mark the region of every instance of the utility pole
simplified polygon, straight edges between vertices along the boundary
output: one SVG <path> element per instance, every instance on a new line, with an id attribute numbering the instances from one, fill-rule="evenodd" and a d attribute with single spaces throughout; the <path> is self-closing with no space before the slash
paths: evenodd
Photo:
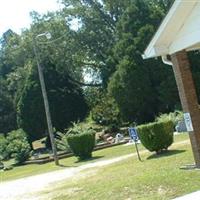
<path id="1" fill-rule="evenodd" d="M 50 138 L 53 154 L 54 160 L 56 165 L 59 165 L 59 162 L 57 152 L 55 140 L 53 133 L 53 128 L 51 119 L 51 115 L 50 112 L 48 99 L 45 84 L 44 77 L 42 68 L 39 61 L 39 58 L 36 47 L 37 44 L 35 39 L 33 45 L 34 52 L 36 59 L 38 71 L 40 83 L 43 97 L 44 104 L 46 116 L 47 123 L 48 129 L 48 131 Z M 44 34 L 40 34 L 39 36 L 46 35 Z M 37 38 L 37 35 L 36 37 Z"/>

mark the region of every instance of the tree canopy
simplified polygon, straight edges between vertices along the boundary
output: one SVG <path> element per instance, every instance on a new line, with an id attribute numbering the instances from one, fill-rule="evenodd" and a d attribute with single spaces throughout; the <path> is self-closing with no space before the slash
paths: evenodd
<path id="1" fill-rule="evenodd" d="M 44 74 L 46 86 L 53 126 L 54 126 L 56 130 L 62 131 L 68 127 L 70 123 L 74 121 L 83 120 L 87 113 L 87 105 L 84 98 L 82 89 L 72 82 L 68 77 L 68 75 L 57 71 L 54 65 L 48 62 L 46 63 L 42 63 L 44 70 Z M 39 139 L 44 136 L 47 129 L 46 119 L 44 105 L 38 75 L 35 66 L 32 70 L 26 81 L 25 86 L 23 90 L 19 101 L 17 107 L 18 126 L 24 129 L 29 135 L 29 139 L 32 141 Z"/>
<path id="2" fill-rule="evenodd" d="M 35 12 L 31 12 L 32 22 L 31 27 L 25 30 L 19 35 L 9 30 L 1 37 L 0 60 L 1 105 L 0 112 L 0 132 L 5 133 L 18 126 L 28 132 L 31 140 L 37 139 L 43 135 L 46 129 L 46 122 L 44 112 L 44 107 L 37 73 L 36 60 L 33 50 L 33 45 L 36 46 L 44 74 L 51 109 L 53 125 L 59 130 L 67 129 L 71 121 L 83 120 L 87 113 L 93 112 L 95 121 L 100 124 L 99 116 L 108 123 L 117 121 L 134 122 L 141 123 L 153 120 L 158 114 L 172 111 L 180 106 L 178 94 L 172 69 L 164 64 L 158 59 L 143 60 L 141 56 L 146 46 L 173 2 L 169 0 L 125 0 L 121 1 L 115 0 L 60 0 L 63 6 L 61 10 L 41 15 Z M 197 77 L 200 71 L 198 67 L 192 70 L 199 95 L 200 82 Z M 199 51 L 190 55 L 195 63 L 199 63 Z M 48 31 L 53 37 L 49 40 L 40 34 Z"/>

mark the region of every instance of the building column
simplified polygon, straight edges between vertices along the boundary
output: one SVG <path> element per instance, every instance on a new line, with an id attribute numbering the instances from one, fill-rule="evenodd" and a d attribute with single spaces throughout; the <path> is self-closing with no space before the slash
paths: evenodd
<path id="1" fill-rule="evenodd" d="M 193 131 L 189 132 L 189 135 L 195 161 L 196 167 L 200 168 L 200 113 L 197 96 L 195 87 L 190 67 L 189 58 L 188 60 L 187 52 L 184 50 L 171 55 L 171 59 L 173 64 L 173 70 L 174 72 L 177 85 L 182 106 L 184 112 L 190 113 L 191 118 L 193 126 Z"/>

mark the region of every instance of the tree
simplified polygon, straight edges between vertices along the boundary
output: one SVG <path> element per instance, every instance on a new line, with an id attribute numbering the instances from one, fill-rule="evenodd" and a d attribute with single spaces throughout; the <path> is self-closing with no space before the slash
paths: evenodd
<path id="1" fill-rule="evenodd" d="M 51 12 L 45 15 L 40 15 L 35 12 L 31 12 L 32 22 L 30 29 L 24 30 L 20 36 L 10 30 L 6 32 L 1 40 L 0 59 L 0 77 L 6 84 L 7 88 L 2 97 L 2 105 L 7 108 L 13 108 L 7 113 L 15 113 L 18 109 L 18 124 L 28 130 L 33 134 L 33 139 L 40 137 L 46 128 L 43 104 L 40 88 L 37 75 L 35 63 L 35 57 L 33 51 L 33 43 L 37 37 L 37 44 L 40 61 L 44 66 L 48 92 L 52 116 L 54 119 L 57 111 L 69 113 L 79 113 L 76 111 L 69 112 L 68 104 L 64 103 L 65 98 L 76 107 L 76 101 L 71 100 L 71 96 L 75 96 L 79 101 L 84 102 L 81 88 L 84 86 L 84 93 L 89 104 L 89 108 L 92 109 L 99 104 L 99 108 L 113 105 L 120 114 L 127 120 L 142 122 L 151 120 L 160 112 L 167 112 L 172 110 L 179 105 L 177 92 L 171 67 L 166 67 L 159 61 L 154 59 L 146 61 L 142 60 L 141 55 L 164 15 L 167 11 L 172 1 L 166 0 L 125 0 L 121 1 L 115 0 L 60 0 L 64 6 L 62 10 L 55 12 Z M 67 126 L 68 119 L 65 122 L 61 120 L 53 119 L 54 126 L 63 128 Z M 38 37 L 36 36 L 47 31 L 52 35 L 52 39 L 47 41 L 45 37 Z M 26 119 L 22 116 L 29 116 L 28 111 L 33 113 L 33 120 L 35 125 L 41 119 L 41 124 L 32 126 L 30 117 Z M 95 100 L 95 97 L 102 93 L 105 95 L 103 102 Z M 75 31 L 72 25 L 74 20 L 79 22 L 79 25 Z M 93 77 L 90 82 L 85 81 L 85 73 Z M 76 117 L 66 115 L 71 119 L 83 118 L 81 114 Z M 67 98 L 63 92 L 70 90 Z M 55 101 L 59 102 L 60 107 L 54 106 Z M 84 113 L 85 105 L 83 110 L 79 106 L 80 113 Z M 37 109 L 41 110 L 41 115 L 38 115 Z M 196 74 L 198 74 L 199 69 L 194 69 Z M 30 110 L 23 110 L 31 105 Z M 11 117 L 8 123 L 11 124 L 13 118 Z M 109 94 L 106 94 L 108 85 Z M 109 101 L 105 101 L 109 95 Z M 63 98 L 58 99 L 58 95 Z M 198 86 L 198 78 L 196 78 Z M 39 135 L 35 135 L 36 131 Z"/>
<path id="2" fill-rule="evenodd" d="M 23 88 L 24 82 L 26 75 L 27 71 L 28 71 L 26 67 L 24 68 L 27 52 L 24 48 L 18 48 L 22 41 L 19 35 L 18 35 L 11 30 L 7 30 L 3 35 L 1 39 L 0 58 L 0 94 L 1 108 L 0 115 L 1 121 L 0 119 L 1 126 L 0 131 L 5 133 L 17 128 L 16 117 L 16 113 L 17 95 L 18 93 L 20 97 L 20 92 Z"/>
<path id="3" fill-rule="evenodd" d="M 50 106 L 50 110 L 52 118 L 53 125 L 57 130 L 62 131 L 68 127 L 72 121 L 76 121 L 81 120 L 86 116 L 87 112 L 87 105 L 84 99 L 81 88 L 70 81 L 67 74 L 63 74 L 57 71 L 54 65 L 48 61 L 42 63 L 44 70 L 44 74 L 48 97 Z M 24 129 L 28 134 L 31 142 L 44 136 L 47 128 L 45 113 L 41 90 L 39 81 L 38 76 L 35 64 L 34 68 L 27 79 L 25 87 L 22 92 L 21 97 L 18 104 L 18 111 L 17 115 L 18 119 L 18 126 Z"/>
<path id="4" fill-rule="evenodd" d="M 0 133 L 6 133 L 16 128 L 16 112 L 15 112 L 11 97 L 6 89 L 6 81 L 2 79 L 0 79 Z"/>
<path id="5" fill-rule="evenodd" d="M 175 105 L 178 104 L 178 95 L 173 74 L 172 69 L 166 67 L 158 60 L 152 60 L 144 61 L 141 56 L 146 46 L 156 29 L 165 13 L 165 8 L 162 1 L 145 1 L 135 0 L 130 3 L 121 18 L 118 24 L 117 29 L 118 40 L 113 50 L 113 60 L 115 61 L 116 69 L 109 82 L 109 91 L 114 97 L 118 105 L 124 119 L 141 123 L 153 120 L 156 115 L 160 112 L 168 112 L 174 109 Z"/>
<path id="6" fill-rule="evenodd" d="M 109 57 L 110 54 L 112 54 L 112 49 L 115 43 L 116 39 L 115 35 L 116 31 L 116 25 L 120 17 L 124 10 L 125 6 L 130 1 L 126 0 L 122 1 L 115 0 L 109 1 L 111 0 L 96 1 L 98 0 L 62 0 L 65 7 L 62 15 L 68 19 L 68 23 L 73 20 L 78 20 L 80 23 L 80 27 L 78 31 L 74 31 L 74 35 L 76 36 L 77 45 L 78 49 L 74 57 L 74 63 L 83 68 L 87 68 L 90 67 L 99 72 L 104 88 L 106 87 L 110 76 L 115 70 L 115 66 L 111 64 Z"/>
<path id="7" fill-rule="evenodd" d="M 121 123 L 121 118 L 119 110 L 117 105 L 113 97 L 108 95 L 108 93 L 104 91 L 99 95 L 98 100 L 99 101 L 96 105 L 92 107 L 91 112 L 91 116 L 94 121 L 99 124 L 104 125 L 112 125 L 110 124 L 116 125 L 120 125 Z"/>

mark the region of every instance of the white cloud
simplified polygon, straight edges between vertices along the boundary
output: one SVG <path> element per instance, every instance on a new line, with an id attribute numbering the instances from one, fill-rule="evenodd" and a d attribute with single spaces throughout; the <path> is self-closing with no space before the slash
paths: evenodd
<path id="1" fill-rule="evenodd" d="M 0 11 L 0 34 L 1 34 L 10 28 L 16 32 L 20 33 L 20 30 L 23 28 L 28 27 L 31 22 L 30 18 L 29 13 L 34 10 L 42 14 L 42 13 L 46 13 L 48 11 L 52 11 L 57 10 L 59 9 L 59 5 L 56 0 L 4 0 L 1 2 Z"/>

